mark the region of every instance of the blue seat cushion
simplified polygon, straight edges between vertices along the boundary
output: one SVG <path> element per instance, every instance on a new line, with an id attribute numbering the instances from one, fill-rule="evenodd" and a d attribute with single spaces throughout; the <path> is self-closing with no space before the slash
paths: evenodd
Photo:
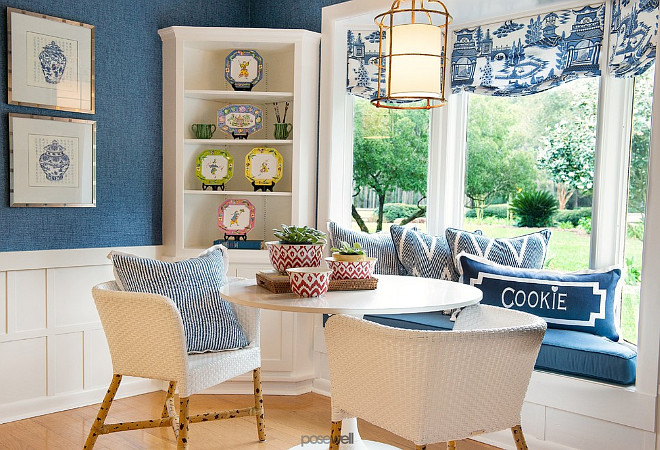
<path id="1" fill-rule="evenodd" d="M 536 363 L 535 368 L 564 374 L 591 378 L 603 381 L 625 385 L 634 384 L 636 375 L 637 351 L 623 344 L 612 341 L 604 337 L 577 331 L 557 329 L 547 329 Z M 365 319 L 384 325 L 393 327 L 420 330 L 448 330 L 453 328 L 453 324 L 450 320 L 450 316 L 437 312 L 428 313 L 398 314 L 364 315 Z"/>
<path id="2" fill-rule="evenodd" d="M 612 341 L 604 337 L 578 331 L 555 329 L 547 329 L 537 360 L 535 368 L 573 375 L 583 376 L 614 383 L 627 385 L 635 383 L 636 373 L 637 351 L 623 344 Z"/>

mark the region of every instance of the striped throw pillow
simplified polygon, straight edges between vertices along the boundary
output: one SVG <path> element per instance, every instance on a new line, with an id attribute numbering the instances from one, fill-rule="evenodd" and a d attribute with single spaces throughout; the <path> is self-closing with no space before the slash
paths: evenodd
<path id="1" fill-rule="evenodd" d="M 370 234 L 345 228 L 334 222 L 328 222 L 328 228 L 331 247 L 341 247 L 341 242 L 344 241 L 351 244 L 358 242 L 365 251 L 366 255 L 370 257 L 374 257 L 378 259 L 374 269 L 374 274 L 393 275 L 401 275 L 405 274 L 405 269 L 399 263 L 397 259 L 396 252 L 390 233 L 384 232 Z"/>
<path id="2" fill-rule="evenodd" d="M 120 253 L 112 253 L 111 257 L 119 283 L 125 291 L 160 294 L 173 300 L 181 314 L 189 353 L 198 353 L 236 349 L 246 347 L 249 343 L 238 321 L 230 304 L 220 297 L 219 290 L 225 283 L 224 252 L 219 248 L 197 257 L 176 262 L 167 262 Z"/>
<path id="3" fill-rule="evenodd" d="M 491 238 L 472 232 L 450 228 L 446 228 L 446 238 L 451 251 L 454 264 L 458 272 L 458 276 L 462 275 L 462 270 L 458 259 L 462 253 L 478 256 L 501 265 L 518 268 L 541 269 L 544 264 L 547 253 L 547 247 L 551 234 L 550 229 L 545 229 L 532 233 L 510 238 Z"/>

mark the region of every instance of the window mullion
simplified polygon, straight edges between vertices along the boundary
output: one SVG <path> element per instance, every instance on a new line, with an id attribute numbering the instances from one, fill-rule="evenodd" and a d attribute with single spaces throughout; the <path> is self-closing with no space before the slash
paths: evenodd
<path id="1" fill-rule="evenodd" d="M 427 215 L 428 231 L 433 234 L 443 234 L 446 227 L 461 227 L 464 213 L 463 209 L 464 197 L 466 151 L 467 145 L 467 118 L 468 94 L 461 93 L 449 96 L 448 103 L 445 107 L 432 110 L 430 121 L 431 122 L 429 134 L 430 138 L 428 185 L 428 203 Z"/>
<path id="2" fill-rule="evenodd" d="M 622 263 L 625 239 L 629 165 L 632 122 L 633 79 L 617 79 L 604 72 L 601 79 L 598 110 L 597 133 L 594 172 L 590 268 L 599 268 Z"/>

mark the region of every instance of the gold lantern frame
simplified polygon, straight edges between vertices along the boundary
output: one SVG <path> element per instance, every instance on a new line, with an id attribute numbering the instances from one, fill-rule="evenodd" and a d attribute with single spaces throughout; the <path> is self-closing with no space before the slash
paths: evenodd
<path id="1" fill-rule="evenodd" d="M 378 26 L 380 34 L 378 62 L 378 89 L 376 98 L 371 100 L 373 105 L 380 108 L 399 109 L 429 109 L 444 106 L 447 102 L 445 95 L 445 88 L 447 61 L 448 26 L 451 22 L 452 18 L 443 2 L 438 0 L 395 0 L 390 10 L 376 16 L 374 20 Z M 437 95 L 419 96 L 391 96 L 392 77 L 392 71 L 386 68 L 392 67 L 391 60 L 402 56 L 417 56 L 441 59 L 441 73 L 430 75 L 440 77 L 440 91 Z M 442 39 L 442 48 L 440 54 L 420 53 L 393 53 L 393 38 L 392 27 L 397 26 L 414 25 L 421 24 L 434 26 L 441 29 Z M 383 41 L 382 37 L 385 33 L 388 54 L 383 54 Z M 403 16 L 406 21 L 396 24 L 396 19 Z M 385 78 L 385 93 L 383 96 L 383 78 Z M 424 103 L 420 104 L 423 99 Z"/>

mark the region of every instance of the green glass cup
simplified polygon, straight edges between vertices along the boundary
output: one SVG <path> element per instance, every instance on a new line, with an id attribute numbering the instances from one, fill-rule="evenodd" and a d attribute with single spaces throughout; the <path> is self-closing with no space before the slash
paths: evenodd
<path id="1" fill-rule="evenodd" d="M 190 126 L 194 134 L 197 139 L 208 139 L 212 138 L 213 134 L 216 130 L 216 124 L 201 124 L 197 123 Z"/>
<path id="2" fill-rule="evenodd" d="M 292 124 L 290 123 L 275 123 L 274 138 L 277 139 L 288 139 L 289 136 L 292 130 Z"/>

